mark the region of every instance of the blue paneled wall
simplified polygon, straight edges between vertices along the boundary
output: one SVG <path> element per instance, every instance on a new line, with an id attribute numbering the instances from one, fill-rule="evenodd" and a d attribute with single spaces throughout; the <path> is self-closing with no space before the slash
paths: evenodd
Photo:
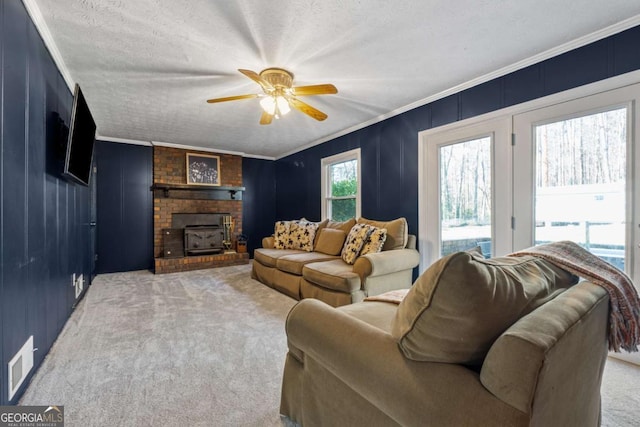
<path id="1" fill-rule="evenodd" d="M 249 254 L 253 257 L 253 250 L 262 247 L 262 238 L 272 234 L 275 220 L 275 162 L 268 160 L 249 158 L 243 158 L 242 164 L 243 184 L 245 188 L 243 195 L 243 233 L 248 237 L 247 246 Z"/>
<path id="2" fill-rule="evenodd" d="M 55 111 L 68 125 L 72 103 L 72 94 L 57 69 L 20 0 L 2 0 L 0 4 L 0 103 L 0 301 L 0 406 L 16 402 L 30 377 L 10 402 L 8 395 L 7 364 L 30 336 L 34 336 L 34 371 L 41 363 L 69 316 L 76 300 L 72 280 L 72 273 L 90 278 L 92 253 L 90 234 L 90 188 L 70 183 L 60 178 L 61 171 L 56 146 Z"/>
<path id="3" fill-rule="evenodd" d="M 357 131 L 276 161 L 276 219 L 308 218 L 319 219 L 321 212 L 320 162 L 322 158 L 356 148 L 361 148 L 362 174 L 362 216 L 382 220 L 404 216 L 408 219 L 410 233 L 418 234 L 418 132 L 454 122 L 635 70 L 640 69 L 640 27 L 636 27 L 523 69 L 433 102 Z"/>
<path id="4" fill-rule="evenodd" d="M 153 183 L 153 147 L 97 141 L 95 152 L 97 171 L 97 274 L 105 273 L 153 269 L 153 194 L 150 189 Z"/>

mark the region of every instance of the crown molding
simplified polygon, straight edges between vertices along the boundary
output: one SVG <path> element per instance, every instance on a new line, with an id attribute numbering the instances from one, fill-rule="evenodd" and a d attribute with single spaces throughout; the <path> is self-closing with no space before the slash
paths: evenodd
<path id="1" fill-rule="evenodd" d="M 135 140 L 131 139 L 119 138 L 100 135 L 96 135 L 95 139 L 101 141 L 126 144 L 135 145 L 148 146 L 152 146 L 152 143 L 148 141 Z"/>
<path id="2" fill-rule="evenodd" d="M 254 154 L 248 154 L 246 153 L 242 156 L 246 158 L 251 158 L 255 159 L 264 160 L 275 161 L 276 159 L 275 157 L 269 156 L 260 155 Z"/>
<path id="3" fill-rule="evenodd" d="M 35 0 L 21 0 L 41 37 L 53 60 L 71 92 L 73 92 L 75 84 L 75 80 L 73 79 L 51 34 L 40 10 Z"/>
<path id="4" fill-rule="evenodd" d="M 243 156 L 246 154 L 242 152 L 203 147 L 188 145 L 158 141 L 151 141 L 151 145 L 156 146 L 181 149 L 186 150 L 192 150 L 205 152 L 209 152 L 223 154 L 227 154 L 239 156 Z"/>
<path id="5" fill-rule="evenodd" d="M 153 146 L 158 146 L 172 148 L 201 151 L 206 152 L 211 152 L 223 154 L 228 154 L 242 156 L 245 154 L 240 152 L 225 150 L 221 150 L 213 148 L 203 147 L 181 144 L 173 143 L 158 141 L 151 141 Z"/>

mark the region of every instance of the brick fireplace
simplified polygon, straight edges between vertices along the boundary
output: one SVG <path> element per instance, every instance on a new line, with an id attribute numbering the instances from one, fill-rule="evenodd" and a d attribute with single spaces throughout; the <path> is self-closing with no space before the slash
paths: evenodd
<path id="1" fill-rule="evenodd" d="M 155 268 L 156 274 L 230 265 L 244 264 L 249 262 L 249 255 L 245 253 L 212 253 L 175 257 L 165 256 L 164 247 L 163 230 L 172 229 L 174 222 L 172 222 L 173 214 L 213 214 L 224 213 L 232 216 L 235 222 L 232 247 L 235 248 L 235 236 L 242 234 L 242 208 L 241 191 L 235 191 L 242 187 L 242 156 L 215 153 L 219 157 L 220 187 L 192 185 L 187 186 L 186 169 L 186 154 L 212 155 L 208 153 L 167 147 L 154 146 L 154 246 Z"/>

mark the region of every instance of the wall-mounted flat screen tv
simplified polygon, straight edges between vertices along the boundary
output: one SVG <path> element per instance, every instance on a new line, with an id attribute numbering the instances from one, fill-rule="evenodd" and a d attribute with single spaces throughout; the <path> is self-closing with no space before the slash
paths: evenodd
<path id="1" fill-rule="evenodd" d="M 78 84 L 75 84 L 74 97 L 68 141 L 67 142 L 65 163 L 64 168 L 64 175 L 83 185 L 88 186 L 91 173 L 93 150 L 95 139 L 96 125 L 80 88 Z"/>

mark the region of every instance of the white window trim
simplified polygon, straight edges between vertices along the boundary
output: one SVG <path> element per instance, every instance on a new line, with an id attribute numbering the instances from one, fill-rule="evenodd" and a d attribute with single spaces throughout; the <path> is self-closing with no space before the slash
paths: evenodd
<path id="1" fill-rule="evenodd" d="M 421 133 L 422 138 L 419 148 L 419 225 L 420 269 L 421 273 L 440 256 L 440 202 L 424 203 L 427 201 L 440 200 L 439 169 L 439 148 L 444 146 L 485 137 L 490 137 L 492 141 L 491 148 L 492 222 L 492 254 L 504 255 L 510 251 L 510 234 L 511 196 L 512 192 L 510 175 L 511 167 L 511 158 L 507 147 L 510 143 L 511 121 L 507 116 L 495 119 L 449 129 L 428 131 Z"/>
<path id="2" fill-rule="evenodd" d="M 322 210 L 321 214 L 323 220 L 328 218 L 327 197 L 327 192 L 329 188 L 329 180 L 328 169 L 332 164 L 339 163 L 351 160 L 356 160 L 357 164 L 357 193 L 355 198 L 356 200 L 356 218 L 361 216 L 361 184 L 362 180 L 361 167 L 361 153 L 360 148 L 358 148 L 321 159 L 321 204 Z"/>

